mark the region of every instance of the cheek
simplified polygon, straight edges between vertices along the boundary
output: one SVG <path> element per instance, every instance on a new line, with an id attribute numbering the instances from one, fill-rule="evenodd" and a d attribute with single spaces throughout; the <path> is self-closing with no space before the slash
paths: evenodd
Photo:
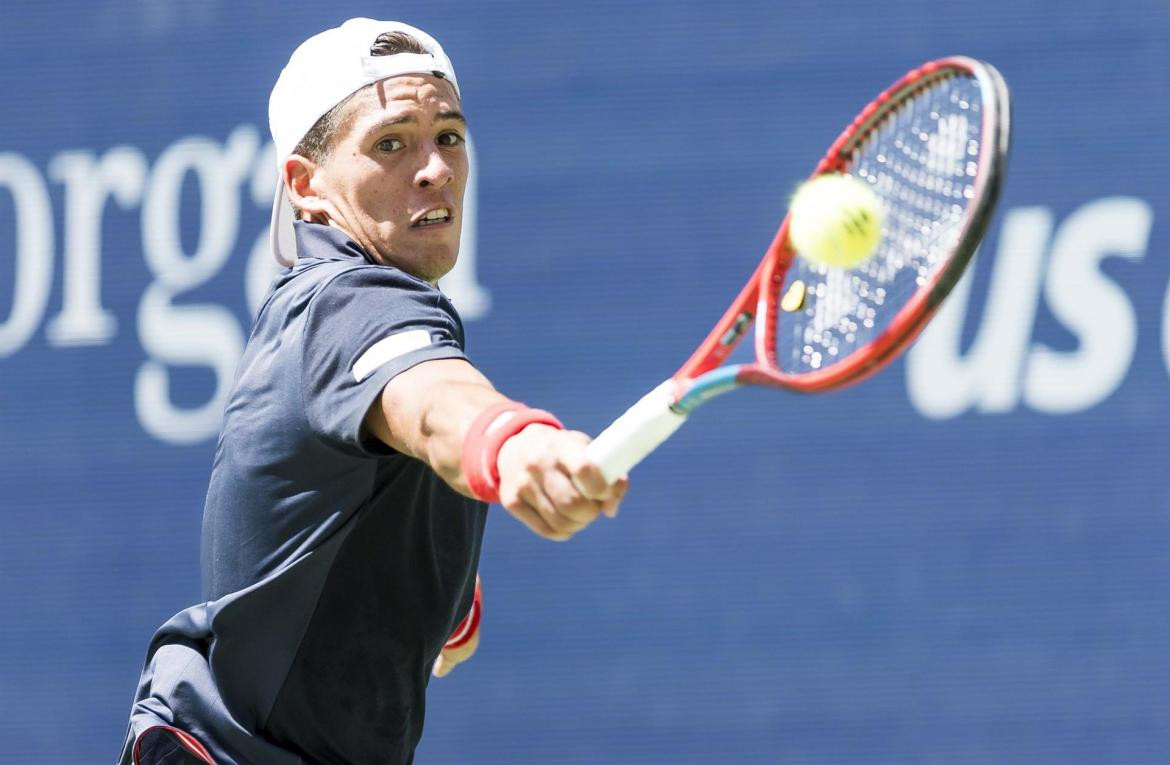
<path id="1" fill-rule="evenodd" d="M 365 182 L 358 185 L 355 192 L 355 199 L 362 212 L 372 218 L 389 222 L 393 222 L 402 215 L 405 208 L 405 196 L 402 192 L 400 187 L 384 176 L 369 177 Z"/>
<path id="2" fill-rule="evenodd" d="M 459 187 L 459 193 L 462 194 L 467 185 L 469 174 L 469 162 L 466 154 L 463 154 L 460 161 L 460 166 L 456 170 L 456 178 L 458 179 Z"/>

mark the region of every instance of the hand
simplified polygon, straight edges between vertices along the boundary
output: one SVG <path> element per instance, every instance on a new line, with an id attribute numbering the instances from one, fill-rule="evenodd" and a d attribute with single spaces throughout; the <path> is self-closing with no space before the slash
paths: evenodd
<path id="1" fill-rule="evenodd" d="M 530 425 L 504 443 L 498 455 L 497 466 L 500 477 L 500 499 L 505 508 L 538 535 L 548 539 L 565 541 L 594 521 L 601 514 L 611 517 L 616 516 L 619 503 L 628 488 L 628 480 L 623 477 L 609 484 L 598 467 L 587 460 L 584 449 L 590 440 L 585 434 L 541 425 Z"/>
<path id="2" fill-rule="evenodd" d="M 469 659 L 477 649 L 480 637 L 480 629 L 478 625 L 468 641 L 455 648 L 444 648 L 435 662 L 432 669 L 432 674 L 436 677 L 443 677 L 450 673 L 457 665 Z"/>

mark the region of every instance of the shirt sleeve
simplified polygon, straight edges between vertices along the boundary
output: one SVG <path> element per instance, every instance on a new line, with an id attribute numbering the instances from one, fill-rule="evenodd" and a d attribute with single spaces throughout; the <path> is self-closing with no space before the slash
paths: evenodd
<path id="1" fill-rule="evenodd" d="M 301 387 L 307 421 L 313 433 L 328 442 L 347 451 L 368 455 L 392 454 L 390 448 L 363 432 L 362 425 L 367 412 L 390 379 L 420 363 L 434 359 L 464 358 L 462 328 L 452 304 L 435 286 L 385 266 L 362 266 L 344 271 L 325 284 L 309 303 L 302 343 Z"/>

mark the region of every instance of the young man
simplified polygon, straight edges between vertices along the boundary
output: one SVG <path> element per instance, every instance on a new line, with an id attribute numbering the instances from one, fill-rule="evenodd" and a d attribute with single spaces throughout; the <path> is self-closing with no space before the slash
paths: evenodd
<path id="1" fill-rule="evenodd" d="M 309 39 L 296 50 L 271 93 L 270 120 L 281 176 L 273 211 L 273 252 L 288 269 L 276 280 L 255 322 L 218 444 L 204 515 L 202 569 L 206 602 L 175 615 L 153 638 L 133 709 L 121 763 L 409 763 L 421 735 L 428 678 L 444 674 L 476 650 L 480 607 L 476 573 L 487 503 L 496 500 L 542 538 L 566 540 L 603 514 L 614 515 L 626 481 L 609 484 L 583 454 L 588 437 L 565 431 L 552 415 L 505 399 L 464 357 L 463 324 L 435 283 L 456 263 L 468 166 L 458 84 L 450 62 L 434 38 L 401 23 L 356 19 Z"/>

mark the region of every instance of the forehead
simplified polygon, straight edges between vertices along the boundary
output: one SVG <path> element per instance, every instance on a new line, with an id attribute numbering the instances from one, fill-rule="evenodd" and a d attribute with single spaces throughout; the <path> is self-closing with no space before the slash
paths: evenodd
<path id="1" fill-rule="evenodd" d="M 366 87 L 354 94 L 348 104 L 347 122 L 351 123 L 358 133 L 364 127 L 386 120 L 409 115 L 421 119 L 432 118 L 440 112 L 458 111 L 459 100 L 450 81 L 431 75 L 403 75 L 382 80 Z"/>

